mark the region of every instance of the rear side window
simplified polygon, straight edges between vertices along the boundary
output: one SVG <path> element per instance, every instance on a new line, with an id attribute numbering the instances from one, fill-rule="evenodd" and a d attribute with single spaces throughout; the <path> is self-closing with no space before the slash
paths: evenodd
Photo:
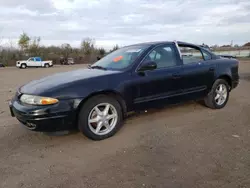
<path id="1" fill-rule="evenodd" d="M 185 65 L 186 64 L 198 63 L 196 62 L 204 61 L 202 52 L 199 50 L 195 48 L 191 47 L 179 46 L 182 56 L 183 60 L 183 64 Z"/>

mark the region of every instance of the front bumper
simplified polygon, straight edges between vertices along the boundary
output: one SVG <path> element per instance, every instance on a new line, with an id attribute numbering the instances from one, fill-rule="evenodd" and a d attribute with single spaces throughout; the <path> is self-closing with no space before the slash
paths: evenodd
<path id="1" fill-rule="evenodd" d="M 24 126 L 30 130 L 34 131 L 47 132 L 53 132 L 67 130 L 75 129 L 77 127 L 76 124 L 76 111 L 77 111 L 74 107 L 74 101 L 72 100 L 67 100 L 61 101 L 57 104 L 48 106 L 34 106 L 21 104 L 19 100 L 13 100 L 9 102 L 10 114 L 11 112 L 12 117 L 16 117 L 18 121 L 22 123 Z"/>

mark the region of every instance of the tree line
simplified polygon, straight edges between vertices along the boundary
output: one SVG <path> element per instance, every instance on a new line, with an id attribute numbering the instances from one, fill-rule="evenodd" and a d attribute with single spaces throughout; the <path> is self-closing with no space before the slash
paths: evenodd
<path id="1" fill-rule="evenodd" d="M 13 66 L 17 60 L 24 60 L 30 57 L 38 56 L 45 60 L 53 60 L 53 64 L 59 64 L 61 59 L 73 58 L 76 63 L 92 63 L 96 61 L 98 57 L 100 58 L 113 51 L 117 50 L 120 47 L 116 44 L 112 49 L 108 51 L 101 47 L 96 47 L 95 40 L 90 38 L 86 38 L 81 41 L 80 47 L 76 48 L 67 43 L 65 43 L 60 46 L 45 46 L 41 45 L 41 37 L 30 37 L 27 33 L 23 32 L 20 36 L 18 42 L 18 48 L 9 47 L 7 48 L 1 48 L 0 53 L 0 62 L 7 66 Z"/>
<path id="2" fill-rule="evenodd" d="M 66 59 L 70 57 L 74 59 L 75 63 L 92 63 L 96 61 L 98 57 L 100 58 L 113 51 L 117 50 L 120 47 L 116 44 L 111 50 L 107 51 L 103 48 L 98 48 L 95 44 L 95 40 L 90 38 L 86 38 L 82 40 L 80 45 L 78 48 L 74 47 L 67 43 L 65 43 L 60 46 L 45 46 L 41 45 L 41 37 L 30 37 L 27 33 L 23 32 L 19 37 L 18 44 L 18 48 L 14 48 L 10 41 L 10 47 L 6 48 L 2 48 L 0 40 L 0 62 L 7 66 L 14 66 L 17 60 L 24 60 L 29 57 L 40 56 L 44 60 L 52 60 L 54 64 L 59 64 L 61 59 L 62 58 Z M 249 42 L 241 46 L 237 45 L 231 46 L 233 45 L 221 45 L 223 46 L 216 45 L 210 46 L 212 49 L 220 51 L 226 48 L 230 50 L 231 49 L 250 49 L 250 42 Z"/>

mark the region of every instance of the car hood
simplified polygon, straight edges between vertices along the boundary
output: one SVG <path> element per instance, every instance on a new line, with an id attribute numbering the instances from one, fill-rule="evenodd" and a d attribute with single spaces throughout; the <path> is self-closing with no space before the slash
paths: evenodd
<path id="1" fill-rule="evenodd" d="M 31 94 L 36 95 L 38 95 L 42 93 L 46 93 L 50 91 L 55 90 L 59 88 L 63 88 L 72 84 L 79 81 L 86 80 L 93 78 L 119 73 L 119 71 L 102 70 L 98 69 L 82 69 L 78 70 L 72 71 L 67 72 L 59 73 L 49 76 L 36 80 L 30 82 L 25 85 L 24 85 L 19 89 L 21 93 Z"/>

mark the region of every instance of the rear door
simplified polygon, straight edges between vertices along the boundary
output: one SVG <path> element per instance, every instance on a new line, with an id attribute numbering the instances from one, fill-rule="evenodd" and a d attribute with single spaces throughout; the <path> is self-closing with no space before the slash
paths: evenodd
<path id="1" fill-rule="evenodd" d="M 179 45 L 180 50 L 182 55 L 182 72 L 181 76 L 182 76 L 181 86 L 183 95 L 185 99 L 196 99 L 202 97 L 203 97 L 208 93 L 209 89 L 209 88 L 212 84 L 215 72 L 215 65 L 212 60 L 212 56 L 207 52 L 195 46 L 183 45 Z"/>
<path id="2" fill-rule="evenodd" d="M 36 57 L 35 60 L 35 66 L 39 66 L 38 67 L 42 66 L 42 61 L 40 57 Z"/>

